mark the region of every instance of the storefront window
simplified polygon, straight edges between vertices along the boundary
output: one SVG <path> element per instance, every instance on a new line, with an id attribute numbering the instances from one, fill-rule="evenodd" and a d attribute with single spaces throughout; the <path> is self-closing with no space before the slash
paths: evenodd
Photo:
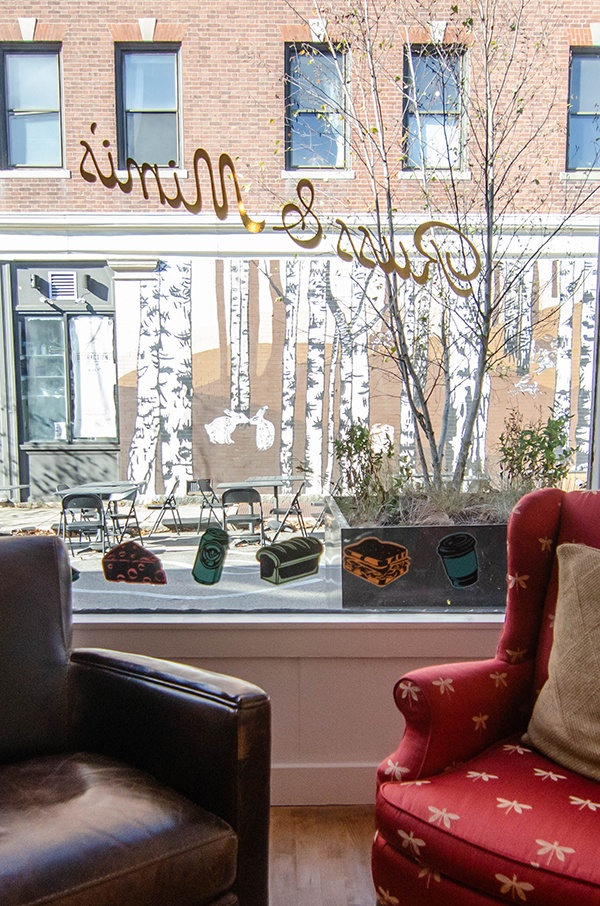
<path id="1" fill-rule="evenodd" d="M 23 435 L 24 441 L 71 441 L 81 439 L 115 439 L 117 434 L 115 398 L 116 376 L 113 335 L 113 318 L 109 316 L 71 315 L 43 316 L 33 315 L 20 318 L 19 345 Z"/>

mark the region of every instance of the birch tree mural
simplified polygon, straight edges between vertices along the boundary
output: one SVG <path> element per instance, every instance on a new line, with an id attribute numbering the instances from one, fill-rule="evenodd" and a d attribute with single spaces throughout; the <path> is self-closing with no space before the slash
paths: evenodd
<path id="1" fill-rule="evenodd" d="M 140 337 L 138 353 L 138 382 L 136 419 L 129 453 L 128 478 L 156 489 L 155 462 L 159 451 L 164 487 L 171 486 L 176 478 L 182 485 L 192 472 L 192 434 L 191 413 L 192 391 L 191 330 L 191 265 L 189 261 L 172 259 L 160 263 L 156 281 L 140 284 Z"/>
<path id="2" fill-rule="evenodd" d="M 336 380 L 341 348 L 337 326 L 336 326 L 332 343 L 327 396 L 329 403 L 329 417 L 327 421 L 326 444 L 326 462 L 322 487 L 318 489 L 319 493 L 326 489 L 331 489 L 333 482 L 333 473 L 336 461 L 334 446 L 337 427 Z"/>
<path id="3" fill-rule="evenodd" d="M 298 314 L 300 299 L 301 273 L 301 261 L 297 258 L 285 260 L 284 271 L 284 284 L 281 300 L 284 307 L 285 315 L 284 342 L 282 364 L 281 426 L 280 443 L 280 468 L 283 475 L 292 474 L 293 470 L 295 406 L 297 383 L 297 348 Z"/>
<path id="4" fill-rule="evenodd" d="M 463 427 L 473 405 L 475 376 L 477 368 L 478 352 L 478 345 L 472 325 L 477 325 L 477 313 L 474 309 L 474 300 L 478 298 L 475 292 L 472 297 L 464 298 L 453 296 L 449 301 L 447 307 L 447 376 L 451 383 L 451 392 L 449 400 L 450 419 L 455 427 L 452 436 L 448 436 L 446 448 L 447 456 L 446 468 L 449 472 L 454 468 L 458 454 L 458 443 L 463 434 Z M 485 474 L 486 436 L 491 388 L 491 381 L 489 372 L 484 376 L 482 396 L 464 477 L 480 477 Z"/>
<path id="5" fill-rule="evenodd" d="M 225 271 L 226 296 L 229 300 L 229 315 L 231 366 L 231 378 L 230 404 L 232 412 L 248 413 L 250 408 L 250 361 L 249 338 L 249 260 L 241 259 L 231 259 Z"/>
<path id="6" fill-rule="evenodd" d="M 571 411 L 572 359 L 573 321 L 575 294 L 583 275 L 583 265 L 581 261 L 562 259 L 559 263 L 558 271 L 560 303 L 559 307 L 556 360 L 556 375 L 554 405 L 555 416 L 569 416 Z"/>
<path id="7" fill-rule="evenodd" d="M 594 377 L 593 368 L 594 362 L 596 293 L 597 267 L 587 261 L 584 267 L 582 289 L 581 331 L 580 338 L 580 377 L 577 402 L 577 415 L 575 437 L 575 445 L 577 449 L 575 466 L 577 471 L 585 472 L 589 461 L 590 453 L 590 446 L 592 389 Z"/>
<path id="8" fill-rule="evenodd" d="M 427 379 L 431 325 L 437 319 L 439 324 L 438 329 L 442 334 L 441 309 L 433 295 L 426 287 L 420 288 L 411 281 L 405 281 L 399 285 L 398 303 L 401 308 L 408 346 L 412 351 L 412 359 L 421 382 L 425 386 Z M 415 433 L 414 417 L 409 405 L 407 387 L 402 383 L 400 397 L 400 432 L 399 447 L 401 455 L 407 457 L 412 462 L 416 462 Z"/>
<path id="9" fill-rule="evenodd" d="M 333 268 L 328 303 L 336 325 L 336 333 L 340 346 L 340 372 L 339 415 L 340 429 L 348 427 L 351 422 L 369 423 L 370 413 L 370 380 L 369 347 L 370 331 L 377 320 L 382 290 L 378 276 L 372 271 L 368 271 L 355 261 L 352 268 Z"/>
<path id="10" fill-rule="evenodd" d="M 140 331 L 137 362 L 137 405 L 134 429 L 129 451 L 127 477 L 131 481 L 141 484 L 150 491 L 154 490 L 157 442 L 160 428 L 160 417 L 158 391 L 159 359 L 160 351 L 160 319 L 159 296 L 157 281 L 153 280 L 140 284 Z"/>
<path id="11" fill-rule="evenodd" d="M 515 359 L 517 375 L 525 375 L 529 373 L 531 363 L 532 345 L 532 308 L 535 265 L 531 264 L 521 275 L 506 273 L 506 283 L 510 287 L 505 297 L 504 312 L 504 352 Z M 516 272 L 520 268 L 520 264 L 511 266 Z"/>
<path id="12" fill-rule="evenodd" d="M 176 478 L 184 489 L 186 480 L 192 476 L 192 427 L 191 422 L 192 400 L 191 309 L 191 262 L 171 260 L 167 265 L 160 281 L 161 333 L 159 388 L 159 398 L 161 417 L 161 460 L 165 486 L 170 487 Z"/>
<path id="13" fill-rule="evenodd" d="M 323 259 L 310 259 L 307 298 L 309 309 L 307 367 L 305 463 L 310 475 L 310 490 L 320 488 L 323 472 L 323 410 L 325 386 L 325 369 L 327 298 L 329 287 L 329 275 L 330 261 Z"/>

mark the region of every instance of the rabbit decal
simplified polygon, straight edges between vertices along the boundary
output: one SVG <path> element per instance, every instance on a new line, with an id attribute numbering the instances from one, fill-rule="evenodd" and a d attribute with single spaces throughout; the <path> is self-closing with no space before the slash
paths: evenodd
<path id="1" fill-rule="evenodd" d="M 275 429 L 274 424 L 264 418 L 264 414 L 269 406 L 262 406 L 257 413 L 248 420 L 249 424 L 256 426 L 256 445 L 257 449 L 263 451 L 268 449 L 273 445 L 275 436 Z"/>
<path id="2" fill-rule="evenodd" d="M 243 413 L 233 411 L 229 409 L 224 409 L 224 415 L 217 417 L 204 426 L 207 432 L 210 442 L 215 444 L 230 445 L 235 443 L 232 437 L 232 433 L 238 425 L 247 424 L 249 421 L 248 417 Z"/>

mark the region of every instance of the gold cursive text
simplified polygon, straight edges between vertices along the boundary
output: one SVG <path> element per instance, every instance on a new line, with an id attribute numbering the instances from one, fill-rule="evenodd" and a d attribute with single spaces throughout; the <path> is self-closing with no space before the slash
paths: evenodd
<path id="1" fill-rule="evenodd" d="M 140 165 L 132 158 L 127 158 L 125 166 L 128 175 L 123 179 L 118 178 L 109 140 L 103 140 L 102 145 L 105 150 L 109 168 L 108 173 L 102 171 L 90 143 L 82 139 L 80 143 L 85 150 L 79 168 L 81 176 L 86 182 L 93 183 L 98 180 L 108 189 L 119 188 L 124 194 L 130 194 L 134 186 L 134 174 L 137 174 L 144 198 L 148 200 L 150 196 L 148 189 L 147 178 L 151 175 L 155 183 L 160 203 L 175 209 L 182 207 L 195 215 L 202 211 L 203 203 L 199 172 L 200 161 L 204 161 L 207 167 L 210 183 L 213 207 L 217 217 L 222 221 L 228 217 L 229 209 L 225 179 L 226 169 L 230 173 L 234 186 L 239 214 L 246 229 L 252 233 L 260 233 L 264 228 L 266 222 L 253 220 L 248 214 L 242 198 L 234 163 L 230 156 L 225 153 L 220 154 L 218 166 L 221 196 L 221 202 L 217 196 L 217 191 L 211 158 L 203 148 L 195 149 L 193 160 L 193 169 L 195 184 L 195 200 L 189 201 L 184 197 L 174 161 L 168 162 L 176 192 L 170 195 L 166 192 L 162 182 L 159 167 L 145 162 Z M 97 124 L 93 122 L 90 127 L 91 133 L 95 135 Z M 87 169 L 88 161 L 93 165 L 93 169 Z"/>

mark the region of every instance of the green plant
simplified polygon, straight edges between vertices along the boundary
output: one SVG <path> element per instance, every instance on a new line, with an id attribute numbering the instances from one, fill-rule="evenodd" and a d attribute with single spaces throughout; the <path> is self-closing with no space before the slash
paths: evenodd
<path id="1" fill-rule="evenodd" d="M 413 475 L 407 459 L 395 457 L 393 443 L 390 437 L 386 436 L 375 445 L 369 427 L 361 422 L 352 422 L 334 442 L 334 452 L 339 464 L 343 490 L 354 498 L 354 509 L 365 516 L 390 505 L 390 498 L 395 499 L 401 487 L 407 483 Z"/>
<path id="2" fill-rule="evenodd" d="M 541 414 L 537 421 L 524 426 L 523 414 L 516 408 L 512 408 L 506 418 L 499 445 L 501 455 L 500 468 L 503 481 L 509 486 L 516 486 L 524 488 L 553 487 L 559 486 L 568 474 L 573 456 L 578 449 L 570 446 L 569 431 L 570 415 L 555 415 L 552 409 L 545 424 Z"/>

